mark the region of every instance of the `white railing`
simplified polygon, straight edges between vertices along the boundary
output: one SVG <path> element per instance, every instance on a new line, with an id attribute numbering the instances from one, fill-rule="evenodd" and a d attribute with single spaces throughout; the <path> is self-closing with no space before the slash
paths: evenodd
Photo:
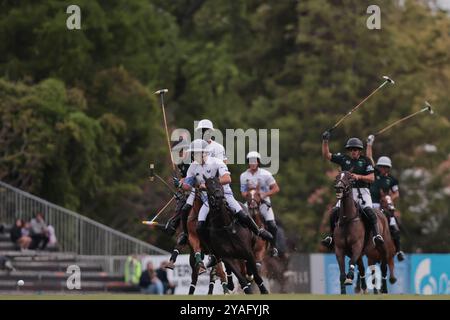
<path id="1" fill-rule="evenodd" d="M 54 227 L 58 241 L 58 245 L 61 251 L 71 252 L 82 255 L 119 256 L 134 254 L 168 254 L 168 252 L 145 242 L 113 229 L 79 214 L 49 202 L 18 189 L 0 181 L 0 223 L 12 224 L 19 218 L 29 220 L 38 212 L 43 212 L 46 222 Z"/>

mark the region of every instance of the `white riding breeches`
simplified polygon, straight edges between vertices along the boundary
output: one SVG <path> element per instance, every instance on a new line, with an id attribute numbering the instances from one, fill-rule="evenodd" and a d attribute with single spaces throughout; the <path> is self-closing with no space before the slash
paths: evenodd
<path id="1" fill-rule="evenodd" d="M 363 209 L 367 207 L 373 207 L 372 201 L 369 189 L 367 188 L 359 188 L 359 189 L 361 193 L 362 199 L 359 198 L 358 188 L 353 188 L 352 191 L 353 198 Z M 339 199 L 335 207 L 340 207 L 340 205 L 341 201 Z"/>
<path id="2" fill-rule="evenodd" d="M 260 210 L 261 214 L 264 218 L 266 222 L 275 220 L 274 213 L 271 206 L 269 207 L 267 204 L 263 203 L 260 206 Z"/>
<path id="3" fill-rule="evenodd" d="M 206 221 L 207 216 L 209 212 L 209 207 L 208 200 L 207 196 L 205 192 L 201 192 L 201 198 L 203 203 L 202 207 L 200 209 L 198 217 L 198 221 Z M 242 210 L 242 208 L 237 200 L 235 200 L 233 194 L 227 193 L 225 193 L 224 196 L 227 203 L 230 208 L 236 213 Z"/>

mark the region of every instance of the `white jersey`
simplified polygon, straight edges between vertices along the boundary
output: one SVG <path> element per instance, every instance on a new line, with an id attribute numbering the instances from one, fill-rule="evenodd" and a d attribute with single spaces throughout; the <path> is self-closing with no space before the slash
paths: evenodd
<path id="1" fill-rule="evenodd" d="M 212 157 L 225 161 L 227 160 L 226 153 L 224 147 L 220 144 L 214 141 L 215 140 L 210 140 L 210 142 L 208 142 L 208 146 L 206 148 L 206 152 L 208 152 L 209 156 Z"/>
<path id="2" fill-rule="evenodd" d="M 196 184 L 199 185 L 205 183 L 203 176 L 207 178 L 214 177 L 218 171 L 220 177 L 230 173 L 225 163 L 220 159 L 209 156 L 207 156 L 204 164 L 200 164 L 195 161 L 191 164 L 189 168 L 184 182 L 192 186 Z M 224 193 L 233 194 L 229 184 L 227 184 L 223 185 Z"/>
<path id="3" fill-rule="evenodd" d="M 251 186 L 255 187 L 259 186 L 260 190 L 263 192 L 270 192 L 270 186 L 277 182 L 276 181 L 270 172 L 262 168 L 258 168 L 258 170 L 253 174 L 249 169 L 242 173 L 240 177 L 241 192 L 245 192 L 248 191 L 248 187 Z M 269 198 L 265 199 L 269 201 Z"/>

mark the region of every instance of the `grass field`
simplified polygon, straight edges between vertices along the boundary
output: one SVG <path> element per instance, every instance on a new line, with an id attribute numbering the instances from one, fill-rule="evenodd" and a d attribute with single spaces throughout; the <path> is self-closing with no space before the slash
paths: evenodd
<path id="1" fill-rule="evenodd" d="M 47 294 L 14 294 L 10 295 L 0 295 L 0 300 L 225 300 L 241 301 L 250 300 L 450 300 L 450 295 L 431 295 L 427 296 L 421 295 L 350 295 L 343 296 L 339 295 L 292 294 L 285 294 L 255 295 L 215 295 L 213 296 L 199 295 L 190 296 L 186 295 L 162 296 L 158 296 L 135 294 Z"/>

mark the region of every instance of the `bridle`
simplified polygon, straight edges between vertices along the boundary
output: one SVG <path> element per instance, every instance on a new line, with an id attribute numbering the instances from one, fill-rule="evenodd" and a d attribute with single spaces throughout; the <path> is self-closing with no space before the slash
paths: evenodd
<path id="1" fill-rule="evenodd" d="M 336 191 L 336 196 L 338 200 L 341 200 L 344 196 L 348 195 L 351 190 L 352 180 L 348 178 L 347 177 L 347 181 L 343 178 L 347 175 L 345 174 L 347 173 L 343 172 L 336 177 L 336 181 L 335 182 L 334 187 Z"/>

